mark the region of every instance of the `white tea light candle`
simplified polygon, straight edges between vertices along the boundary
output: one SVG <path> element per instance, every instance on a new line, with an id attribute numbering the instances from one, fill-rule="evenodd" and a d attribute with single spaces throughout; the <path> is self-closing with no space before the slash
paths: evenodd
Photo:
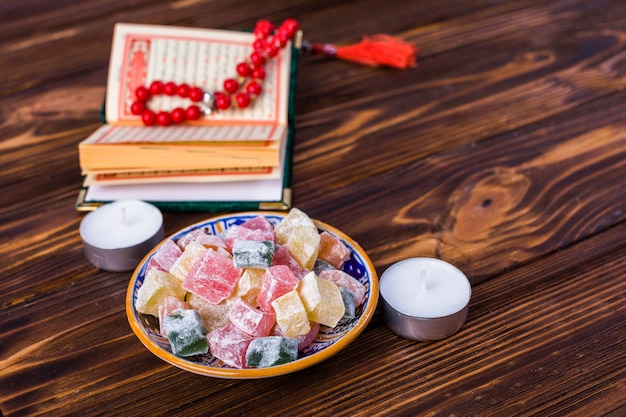
<path id="1" fill-rule="evenodd" d="M 411 258 L 397 263 L 389 267 L 383 274 L 380 281 L 380 292 L 383 303 L 383 315 L 387 326 L 396 333 L 407 338 L 417 340 L 436 340 L 448 337 L 460 329 L 465 321 L 471 296 L 471 286 L 469 280 L 459 269 L 444 261 L 432 258 Z"/>
<path id="2" fill-rule="evenodd" d="M 139 200 L 126 199 L 103 205 L 94 211 L 87 214 L 80 224 L 80 233 L 86 258 L 99 269 L 117 272 L 133 270 L 145 255 L 164 238 L 163 218 L 159 209 L 153 205 Z"/>

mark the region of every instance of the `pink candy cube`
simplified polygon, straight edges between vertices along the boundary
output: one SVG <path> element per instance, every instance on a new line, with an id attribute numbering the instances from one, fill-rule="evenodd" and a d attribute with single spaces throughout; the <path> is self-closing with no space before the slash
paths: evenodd
<path id="1" fill-rule="evenodd" d="M 285 265 L 275 265 L 266 269 L 260 291 L 257 297 L 257 301 L 261 309 L 268 312 L 273 312 L 274 310 L 271 304 L 275 299 L 296 289 L 298 285 L 299 281 L 298 277 Z"/>
<path id="2" fill-rule="evenodd" d="M 262 230 L 268 232 L 274 233 L 274 226 L 263 216 L 260 215 L 244 222 L 241 226 L 254 230 Z"/>
<path id="3" fill-rule="evenodd" d="M 241 368 L 245 367 L 246 361 L 246 352 L 250 343 L 254 338 L 230 322 L 226 326 L 214 330 L 208 333 L 207 338 L 211 354 L 215 357 L 221 360 L 226 364 L 237 368 Z"/>
<path id="4" fill-rule="evenodd" d="M 208 234 L 204 234 L 197 237 L 193 242 L 199 243 L 205 247 L 212 248 L 216 250 L 219 248 L 227 248 L 226 243 L 222 237 L 216 235 Z"/>
<path id="5" fill-rule="evenodd" d="M 197 229 L 195 229 L 187 233 L 181 237 L 176 241 L 177 247 L 178 245 L 181 250 L 184 250 L 187 245 L 202 236 L 207 235 L 207 233 L 201 228 Z"/>
<path id="6" fill-rule="evenodd" d="M 159 247 L 153 256 L 151 260 L 155 262 L 160 268 L 165 271 L 169 271 L 171 267 L 177 259 L 181 256 L 182 252 L 178 245 L 172 241 L 173 240 L 168 239 Z"/>
<path id="7" fill-rule="evenodd" d="M 252 229 L 245 227 L 241 225 L 233 225 L 228 228 L 224 234 L 224 238 L 226 242 L 227 248 L 232 251 L 233 244 L 235 240 L 245 240 L 262 241 L 266 240 L 269 241 L 274 242 L 275 240 L 274 232 L 261 229 Z"/>
<path id="8" fill-rule="evenodd" d="M 272 262 L 273 265 L 283 265 L 288 266 L 295 275 L 299 278 L 301 278 L 306 275 L 309 271 L 301 266 L 295 258 L 291 254 L 287 246 L 282 245 L 275 251 L 274 256 Z"/>
<path id="9" fill-rule="evenodd" d="M 205 299 L 212 304 L 217 304 L 231 295 L 243 270 L 235 267 L 231 259 L 222 255 L 211 249 L 205 252 L 196 260 L 183 282 L 182 287 L 186 290 L 195 294 Z"/>
<path id="10" fill-rule="evenodd" d="M 163 325 L 164 317 L 171 314 L 171 312 L 177 309 L 190 309 L 189 304 L 182 300 L 174 296 L 167 296 L 163 301 L 158 308 L 158 315 L 160 327 L 160 332 L 162 336 L 167 337 L 167 334 L 165 330 Z"/>
<path id="11" fill-rule="evenodd" d="M 343 271 L 339 270 L 325 270 L 319 273 L 318 277 L 332 282 L 339 287 L 342 287 L 351 292 L 354 296 L 355 305 L 360 306 L 364 300 L 366 292 L 366 288 L 360 281 Z"/>
<path id="12" fill-rule="evenodd" d="M 265 312 L 255 308 L 241 299 L 238 299 L 231 308 L 229 314 L 229 318 L 232 323 L 240 329 L 244 331 L 251 336 L 260 337 L 268 336 L 275 323 L 275 314 L 271 312 Z"/>

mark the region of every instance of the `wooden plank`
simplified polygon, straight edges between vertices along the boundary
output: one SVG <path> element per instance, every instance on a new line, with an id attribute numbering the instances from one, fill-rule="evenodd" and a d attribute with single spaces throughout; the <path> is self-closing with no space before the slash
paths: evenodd
<path id="1" fill-rule="evenodd" d="M 606 0 L 402 2 L 398 0 L 272 2 L 264 5 L 263 16 L 278 21 L 293 14 L 301 21 L 307 40 L 345 44 L 358 41 L 363 34 L 388 32 L 417 42 L 421 48 L 418 68 L 405 71 L 368 67 L 310 56 L 301 57 L 294 176 L 294 203 L 309 214 L 343 230 L 366 248 L 380 274 L 394 261 L 413 256 L 436 256 L 454 263 L 469 275 L 474 291 L 467 323 L 459 333 L 441 342 L 417 343 L 398 338 L 386 328 L 379 313 L 359 338 L 336 356 L 300 373 L 262 380 L 237 381 L 208 378 L 181 371 L 161 361 L 144 348 L 128 327 L 123 304 L 130 273 L 108 273 L 94 269 L 85 261 L 77 229 L 83 216 L 72 209 L 81 180 L 77 160 L 77 143 L 98 126 L 113 22 L 118 20 L 214 27 L 251 27 L 259 17 L 259 5 L 243 0 L 228 2 L 173 1 L 103 2 L 98 0 L 47 2 L 0 2 L 3 77 L 0 81 L 0 190 L 0 412 L 3 416 L 40 415 L 351 415 L 518 415 L 619 416 L 626 408 L 624 269 L 626 262 L 625 220 L 626 134 L 624 110 L 626 8 L 622 1 Z M 206 213 L 165 213 L 167 234 L 210 216 Z"/>

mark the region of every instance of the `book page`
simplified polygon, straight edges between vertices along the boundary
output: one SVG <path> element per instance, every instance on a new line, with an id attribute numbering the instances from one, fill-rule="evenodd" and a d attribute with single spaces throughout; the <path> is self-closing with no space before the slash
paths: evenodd
<path id="1" fill-rule="evenodd" d="M 260 167 L 258 168 L 238 168 L 206 170 L 187 170 L 149 171 L 100 173 L 91 173 L 87 174 L 83 183 L 84 186 L 101 185 L 118 185 L 139 184 L 162 183 L 197 183 L 242 181 L 272 179 L 280 178 L 280 167 Z"/>
<path id="2" fill-rule="evenodd" d="M 120 181 L 120 183 L 94 183 L 88 187 L 85 199 L 86 202 L 100 201 L 112 201 L 120 199 L 131 198 L 155 202 L 173 202 L 196 201 L 226 202 L 235 201 L 249 202 L 266 201 L 279 201 L 282 197 L 285 172 L 289 169 L 287 158 L 287 141 L 283 141 L 281 148 L 281 156 L 280 167 L 274 167 L 270 173 L 263 173 L 256 175 L 249 172 L 249 178 L 225 175 L 221 180 L 215 181 L 205 176 L 204 180 L 179 182 L 171 179 L 159 181 L 156 177 L 154 181 Z M 94 179 L 86 179 L 85 186 Z"/>
<path id="3" fill-rule="evenodd" d="M 243 144 L 251 142 L 260 142 L 260 145 L 266 146 L 283 139 L 287 127 L 283 125 L 265 125 L 251 124 L 229 125 L 213 125 L 207 126 L 203 125 L 185 124 L 178 126 L 174 129 L 169 128 L 165 129 L 155 126 L 124 126 L 107 124 L 102 126 L 88 137 L 81 142 L 80 146 L 95 144 L 120 144 L 165 143 L 169 144 L 184 143 L 194 143 L 213 142 L 226 143 L 230 142 Z"/>
<path id="4" fill-rule="evenodd" d="M 255 35 L 246 32 L 167 26 L 117 23 L 115 27 L 107 84 L 106 117 L 108 123 L 141 124 L 140 116 L 133 115 L 130 111 L 130 106 L 135 99 L 134 92 L 138 86 L 149 86 L 152 81 L 183 83 L 199 87 L 208 92 L 223 91 L 223 81 L 229 78 L 237 78 L 236 67 L 238 63 L 246 61 L 252 50 Z M 291 42 L 275 57 L 265 64 L 266 77 L 262 84 L 262 93 L 245 109 L 233 108 L 223 111 L 218 111 L 191 123 L 198 124 L 233 123 L 253 123 L 286 124 L 291 52 Z M 191 100 L 162 95 L 149 99 L 150 109 L 171 111 L 175 107 L 185 108 L 191 104 Z"/>
<path id="5" fill-rule="evenodd" d="M 134 184 L 116 186 L 102 185 L 94 185 L 89 187 L 87 192 L 86 201 L 113 201 L 119 199 L 139 199 L 154 202 L 180 202 L 191 201 L 230 202 L 237 201 L 248 202 L 281 200 L 282 194 L 282 177 L 277 179 L 257 180 L 233 182 L 187 183 L 168 183 Z"/>

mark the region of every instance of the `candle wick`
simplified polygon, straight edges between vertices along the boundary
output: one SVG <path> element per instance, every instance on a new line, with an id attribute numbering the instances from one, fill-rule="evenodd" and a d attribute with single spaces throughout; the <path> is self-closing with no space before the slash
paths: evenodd
<path id="1" fill-rule="evenodd" d="M 427 291 L 426 274 L 426 270 L 421 270 L 420 279 L 420 292 L 425 292 Z"/>

